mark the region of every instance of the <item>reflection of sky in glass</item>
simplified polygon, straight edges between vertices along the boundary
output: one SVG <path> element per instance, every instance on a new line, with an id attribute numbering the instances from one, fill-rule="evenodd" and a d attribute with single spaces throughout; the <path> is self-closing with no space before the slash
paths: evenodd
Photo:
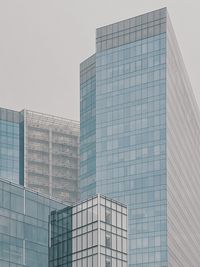
<path id="1" fill-rule="evenodd" d="M 167 232 L 166 189 L 166 8 L 98 29 L 96 42 L 97 46 L 95 62 L 88 67 L 90 58 L 81 64 L 81 115 L 86 113 L 89 108 L 92 93 L 83 84 L 91 85 L 90 76 L 93 72 L 96 84 L 93 84 L 95 92 L 95 119 L 92 124 L 95 129 L 95 145 L 87 138 L 81 140 L 81 146 L 92 147 L 96 152 L 94 178 L 92 182 L 88 173 L 89 154 L 81 152 L 81 176 L 85 181 L 81 184 L 82 198 L 93 192 L 91 185 L 93 184 L 97 193 L 102 193 L 119 201 L 128 204 L 129 232 L 129 266 L 134 267 L 159 267 L 167 265 Z M 85 117 L 81 117 L 81 139 L 90 128 L 85 122 Z"/>
<path id="2" fill-rule="evenodd" d="M 7 179 L 14 182 L 19 183 L 19 124 L 17 123 L 0 120 L 0 177 Z"/>
<path id="3" fill-rule="evenodd" d="M 96 98 L 96 174 L 97 192 L 101 192 L 114 198 L 124 203 L 128 203 L 129 211 L 129 246 L 130 250 L 129 259 L 129 263 L 133 266 L 139 266 L 139 264 L 152 262 L 153 267 L 156 261 L 165 264 L 167 259 L 166 234 L 166 168 L 165 164 L 166 156 L 165 146 L 166 140 L 165 115 L 166 117 L 165 92 L 165 76 L 166 70 L 165 59 L 166 55 L 165 50 L 166 37 L 164 32 L 163 34 L 158 35 L 97 53 L 96 60 L 96 81 L 97 85 Z"/>
<path id="4" fill-rule="evenodd" d="M 56 201 L 43 196 L 37 193 L 34 193 L 20 186 L 17 186 L 13 183 L 0 180 L 0 197 L 1 195 L 0 204 L 0 240 L 1 244 L 0 257 L 0 266 L 13 266 L 22 267 L 26 266 L 37 267 L 48 267 L 48 216 L 52 210 L 63 208 L 67 206 Z"/>
<path id="5" fill-rule="evenodd" d="M 96 75 L 95 64 L 96 56 L 92 56 L 81 65 L 80 98 L 81 98 L 80 115 L 81 120 L 80 127 L 80 156 L 81 160 L 80 167 L 80 183 L 82 198 L 84 199 L 91 195 L 95 194 L 96 190 L 95 173 L 96 175 Z"/>

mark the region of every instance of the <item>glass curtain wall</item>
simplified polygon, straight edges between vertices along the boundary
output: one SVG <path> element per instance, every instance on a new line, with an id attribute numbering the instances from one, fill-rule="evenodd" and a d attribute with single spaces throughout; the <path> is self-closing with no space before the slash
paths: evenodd
<path id="1" fill-rule="evenodd" d="M 24 188 L 13 183 L 8 182 L 5 180 L 0 180 L 0 267 L 48 267 L 48 217 L 51 211 L 66 207 L 66 205 Z"/>
<path id="2" fill-rule="evenodd" d="M 127 267 L 127 208 L 119 203 L 99 195 L 98 195 L 74 206 L 70 209 L 63 209 L 63 210 L 51 213 L 50 222 L 50 230 L 51 228 L 49 239 L 50 249 L 50 253 L 49 257 L 50 267 L 108 267 Z"/>
<path id="3" fill-rule="evenodd" d="M 0 178 L 6 179 L 12 182 L 23 185 L 23 161 L 20 160 L 23 156 L 23 128 L 20 126 L 23 122 L 23 115 L 19 112 L 14 111 L 6 109 L 0 108 Z"/>

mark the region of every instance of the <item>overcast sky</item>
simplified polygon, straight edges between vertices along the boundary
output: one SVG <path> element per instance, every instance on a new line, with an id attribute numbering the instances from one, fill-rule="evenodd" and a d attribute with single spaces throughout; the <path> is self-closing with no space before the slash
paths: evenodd
<path id="1" fill-rule="evenodd" d="M 72 119 L 79 120 L 79 63 L 95 52 L 95 29 L 98 27 L 132 17 L 156 9 L 167 6 L 177 37 L 197 100 L 200 106 L 200 92 L 199 88 L 200 80 L 200 0 L 95 0 L 0 0 L 0 106 L 7 108 L 19 110 L 24 108 L 65 117 Z"/>

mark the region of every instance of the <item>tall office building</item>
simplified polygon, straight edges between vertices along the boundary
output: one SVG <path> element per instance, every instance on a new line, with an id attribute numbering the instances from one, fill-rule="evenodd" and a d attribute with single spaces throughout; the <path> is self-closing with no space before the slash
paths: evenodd
<path id="1" fill-rule="evenodd" d="M 128 205 L 129 235 L 129 267 L 143 267 L 200 266 L 200 186 L 199 177 L 200 169 L 199 165 L 200 151 L 200 118 L 199 111 L 188 77 L 166 8 L 151 12 L 97 29 L 96 36 L 96 53 L 81 64 L 81 110 L 80 133 L 80 173 L 81 195 L 83 199 L 96 192 L 104 194 Z"/>
<path id="2" fill-rule="evenodd" d="M 0 177 L 20 184 L 37 191 L 64 201 L 73 202 L 77 201 L 78 197 L 79 155 L 79 122 L 69 120 L 54 116 L 48 115 L 26 110 L 19 112 L 0 108 Z"/>

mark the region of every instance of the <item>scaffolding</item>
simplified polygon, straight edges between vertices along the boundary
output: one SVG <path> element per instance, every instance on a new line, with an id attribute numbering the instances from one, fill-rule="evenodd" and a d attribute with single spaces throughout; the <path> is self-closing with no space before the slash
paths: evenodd
<path id="1" fill-rule="evenodd" d="M 24 156 L 25 160 L 24 165 L 24 182 L 26 186 L 37 191 L 70 203 L 77 201 L 79 197 L 78 183 L 79 171 L 79 141 L 80 129 L 79 122 L 45 114 L 28 110 L 24 110 Z"/>

